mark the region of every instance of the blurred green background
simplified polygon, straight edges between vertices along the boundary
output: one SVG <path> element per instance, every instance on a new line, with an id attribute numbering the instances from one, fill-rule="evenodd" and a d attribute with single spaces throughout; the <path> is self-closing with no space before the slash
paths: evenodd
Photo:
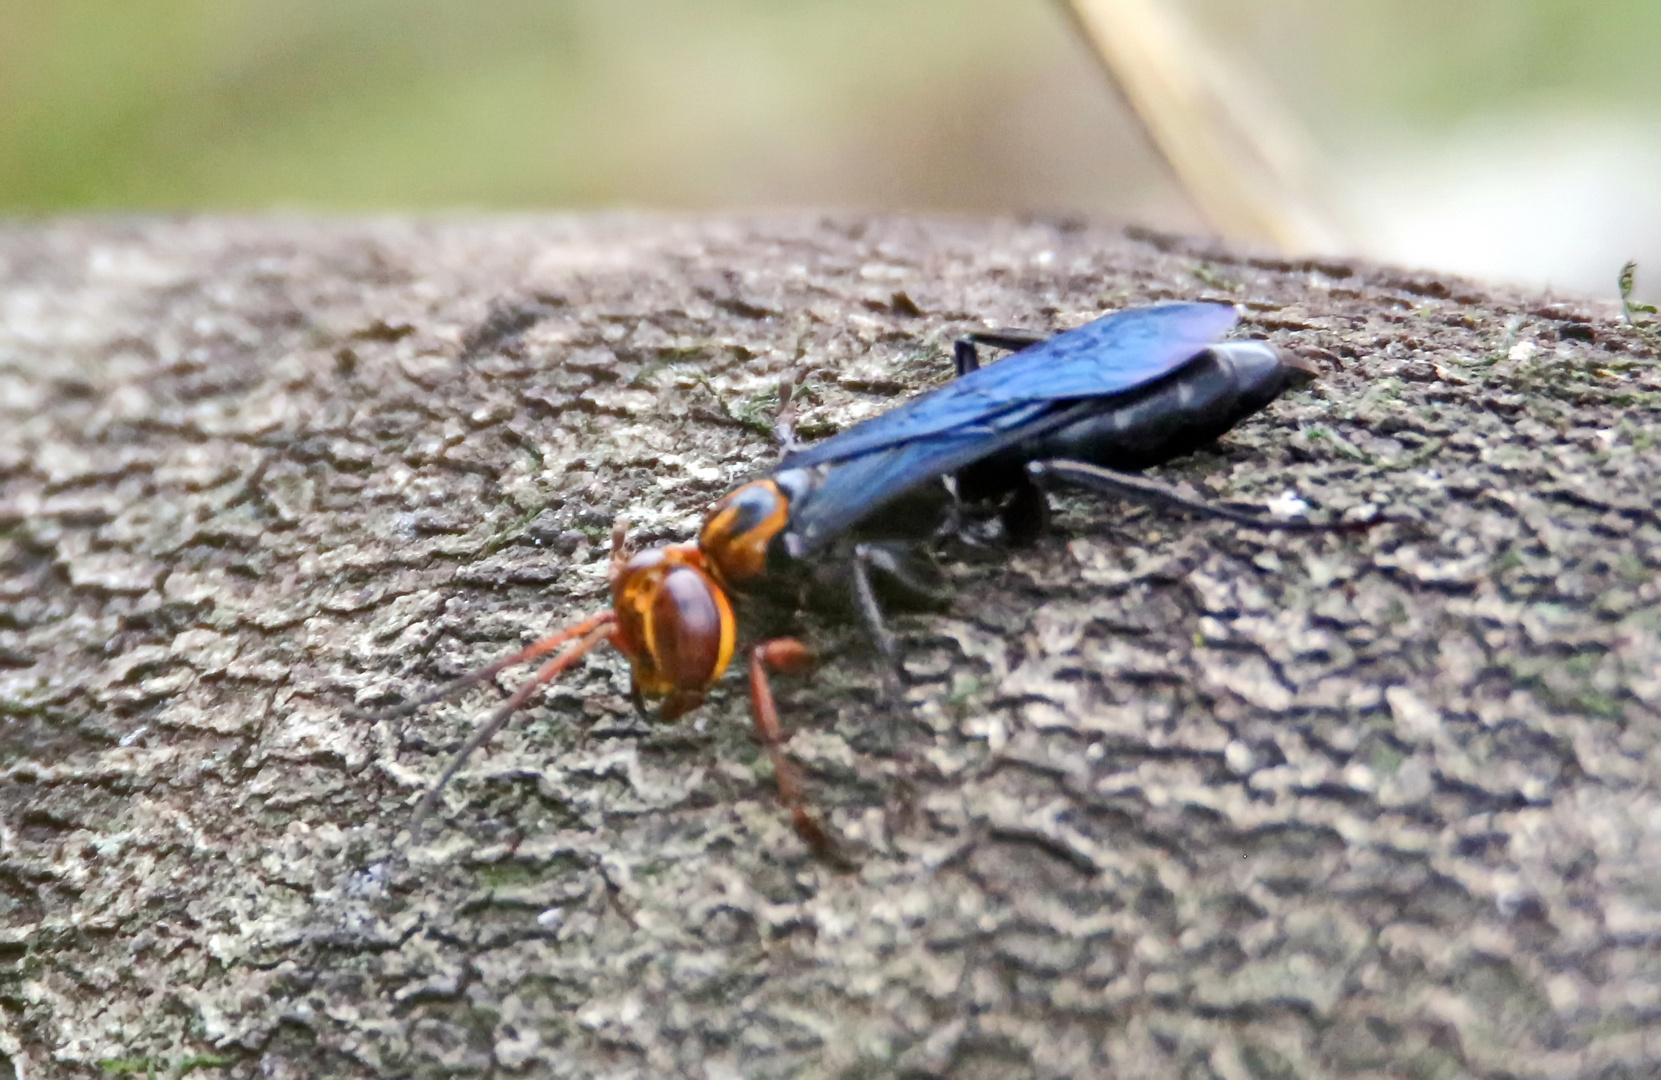
<path id="1" fill-rule="evenodd" d="M 1206 225 L 1148 144 L 1055 3 L 1044 0 L 520 0 L 0 0 L 0 214 L 116 209 L 763 208 L 797 206 L 1074 214 L 1200 232 Z M 1205 39 L 1278 95 L 1314 132 L 1361 249 L 1385 258 L 1593 294 L 1610 294 L 1621 261 L 1639 258 L 1641 291 L 1655 295 L 1661 274 L 1661 0 L 1186 0 L 1181 4 Z"/>

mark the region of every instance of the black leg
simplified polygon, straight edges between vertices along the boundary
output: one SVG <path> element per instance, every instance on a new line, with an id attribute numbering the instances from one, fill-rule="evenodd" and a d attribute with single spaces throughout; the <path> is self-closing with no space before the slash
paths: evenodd
<path id="1" fill-rule="evenodd" d="M 910 609 L 941 609 L 949 606 L 951 598 L 942 590 L 940 581 L 927 579 L 917 559 L 917 552 L 908 545 L 861 543 L 854 546 L 847 570 L 855 602 L 868 633 L 884 660 L 887 671 L 885 690 L 898 700 L 903 682 L 900 653 L 895 637 L 887 626 L 875 586 L 879 576 L 886 598 Z"/>
<path id="2" fill-rule="evenodd" d="M 867 630 L 882 656 L 891 677 L 897 678 L 899 669 L 898 647 L 892 632 L 888 629 L 871 581 L 870 567 L 877 559 L 876 549 L 866 544 L 855 545 L 851 568 L 851 572 L 855 601 Z"/>
<path id="3" fill-rule="evenodd" d="M 1031 547 L 1048 528 L 1050 515 L 1047 497 L 1042 487 L 1027 475 L 1022 475 L 1012 494 L 999 513 L 1008 542 L 1014 547 Z"/>
<path id="4" fill-rule="evenodd" d="M 1011 351 L 1018 351 L 1046 340 L 1049 335 L 1016 329 L 972 332 L 957 340 L 954 346 L 954 361 L 957 377 L 962 377 L 980 368 L 977 345 L 984 345 Z"/>
<path id="5" fill-rule="evenodd" d="M 1151 505 L 1181 510 L 1200 516 L 1230 521 L 1251 527 L 1284 531 L 1313 532 L 1348 532 L 1365 530 L 1384 523 L 1388 519 L 1380 518 L 1364 521 L 1316 522 L 1276 518 L 1263 514 L 1240 510 L 1183 495 L 1168 486 L 1135 474 L 1121 472 L 1079 461 L 1054 459 L 1027 463 L 1027 473 L 1040 488 L 1047 488 L 1059 480 L 1103 493 Z"/>

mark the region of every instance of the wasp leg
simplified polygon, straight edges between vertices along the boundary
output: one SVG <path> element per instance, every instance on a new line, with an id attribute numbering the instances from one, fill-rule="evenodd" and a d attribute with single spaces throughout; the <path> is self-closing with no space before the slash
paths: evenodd
<path id="1" fill-rule="evenodd" d="M 1058 459 L 1028 462 L 1026 472 L 1040 488 L 1048 488 L 1059 480 L 1103 493 L 1151 505 L 1175 509 L 1206 517 L 1230 521 L 1255 528 L 1300 532 L 1350 532 L 1366 530 L 1385 522 L 1385 518 L 1356 521 L 1319 522 L 1284 519 L 1237 509 L 1186 496 L 1166 485 L 1135 474 L 1122 472 L 1079 461 Z"/>
<path id="2" fill-rule="evenodd" d="M 1014 547 L 1031 547 L 1048 529 L 1051 516 L 1047 497 L 1042 487 L 1029 475 L 1023 474 L 999 514 L 1009 544 Z"/>
<path id="3" fill-rule="evenodd" d="M 766 750 L 773 766 L 781 802 L 789 813 L 796 832 L 815 855 L 838 869 L 852 869 L 853 864 L 833 835 L 813 813 L 807 801 L 800 773 L 783 749 L 784 737 L 768 675 L 770 671 L 801 672 L 811 664 L 812 657 L 805 645 L 795 639 L 781 638 L 758 643 L 751 650 L 749 677 L 753 721 L 758 740 Z"/>
<path id="4" fill-rule="evenodd" d="M 880 575 L 889 599 L 911 608 L 940 608 L 948 605 L 948 597 L 940 590 L 938 582 L 931 584 L 921 577 L 915 564 L 907 566 L 906 552 L 892 545 L 866 542 L 854 545 L 849 570 L 855 604 L 871 638 L 884 659 L 889 678 L 885 684 L 885 692 L 898 701 L 901 695 L 901 672 L 899 651 L 896 639 L 888 627 L 877 595 L 873 574 Z"/>
<path id="5" fill-rule="evenodd" d="M 567 642 L 585 635 L 601 626 L 609 626 L 614 620 L 614 613 L 608 611 L 598 613 L 471 672 L 465 674 L 421 698 L 386 711 L 347 710 L 347 715 L 357 719 L 392 719 L 408 715 L 488 680 L 507 668 L 528 662 L 556 649 Z"/>
<path id="6" fill-rule="evenodd" d="M 971 332 L 954 342 L 954 365 L 957 378 L 961 378 L 979 369 L 980 361 L 977 345 L 983 345 L 1015 352 L 1047 340 L 1049 335 L 1016 329 Z M 1043 530 L 1049 520 L 1042 494 L 1031 482 L 1023 482 L 1017 486 L 1016 498 L 1011 504 L 1019 503 L 1019 509 L 1006 509 L 1003 516 L 1006 533 L 1017 546 L 1029 546 Z M 954 486 L 952 503 L 943 532 L 960 533 L 965 514 L 963 502 Z M 1037 508 L 1032 507 L 1036 497 Z"/>
<path id="7" fill-rule="evenodd" d="M 1047 340 L 1049 335 L 1035 332 L 1013 329 L 976 331 L 959 338 L 954 344 L 954 361 L 957 377 L 962 377 L 978 369 L 980 365 L 976 345 L 984 345 L 1015 352 Z"/>
<path id="8" fill-rule="evenodd" d="M 870 567 L 878 558 L 876 550 L 867 544 L 855 545 L 850 571 L 855 601 L 868 633 L 885 661 L 885 668 L 889 679 L 896 683 L 899 676 L 899 657 L 896 639 L 887 625 L 871 580 Z M 889 685 L 887 689 L 897 691 L 897 685 Z"/>
<path id="9" fill-rule="evenodd" d="M 462 767 L 473 751 L 486 744 L 529 699 L 536 690 L 555 678 L 595 646 L 610 637 L 615 616 L 610 611 L 586 621 L 587 631 L 539 669 L 534 676 L 522 684 L 466 741 L 453 757 L 433 787 L 422 797 L 411 817 L 409 827 L 412 844 L 418 841 L 422 822 L 436 805 L 446 785 Z M 569 640 L 570 634 L 558 635 L 544 641 Z"/>

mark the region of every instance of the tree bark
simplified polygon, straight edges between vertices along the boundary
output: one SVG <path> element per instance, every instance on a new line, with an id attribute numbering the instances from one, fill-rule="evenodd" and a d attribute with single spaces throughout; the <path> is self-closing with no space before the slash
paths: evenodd
<path id="1" fill-rule="evenodd" d="M 1661 1064 L 1661 541 L 1657 353 L 1610 308 L 1354 262 L 1287 262 L 1191 240 L 1064 224 L 803 216 L 744 219 L 602 216 L 439 220 L 139 219 L 12 223 L 0 235 L 0 1051 L 26 1080 L 128 1071 L 237 1077 L 536 1076 L 1640 1076 Z M 1400 521 L 1359 536 L 1276 536 L 1070 495 L 1035 549 L 945 544 L 952 610 L 896 618 L 907 672 L 904 702 L 884 704 L 877 661 L 850 620 L 806 612 L 791 624 L 823 657 L 810 680 L 779 680 L 780 706 L 815 802 L 859 853 L 851 874 L 815 862 L 782 814 L 736 678 L 683 721 L 647 726 L 628 707 L 626 664 L 605 651 L 549 689 L 462 772 L 418 845 L 405 832 L 412 803 L 502 693 L 493 686 L 402 719 L 360 720 L 604 605 L 607 536 L 622 515 L 642 543 L 691 538 L 709 502 L 776 458 L 765 428 L 782 372 L 803 370 L 808 438 L 884 410 L 948 376 L 951 339 L 985 325 L 1064 329 L 1115 307 L 1198 296 L 1241 304 L 1244 329 L 1318 361 L 1324 375 L 1160 477 L 1213 496 L 1267 505 L 1289 491 L 1327 515 L 1373 503 Z"/>

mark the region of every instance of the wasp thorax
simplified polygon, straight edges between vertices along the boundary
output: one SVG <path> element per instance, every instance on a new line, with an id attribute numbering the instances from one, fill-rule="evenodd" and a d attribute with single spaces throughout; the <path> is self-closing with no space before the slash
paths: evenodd
<path id="1" fill-rule="evenodd" d="M 706 518 L 698 543 L 712 568 L 724 582 L 737 584 L 761 577 L 766 571 L 769 545 L 775 536 L 788 525 L 789 500 L 773 480 L 759 480 L 742 485 L 715 503 Z"/>

